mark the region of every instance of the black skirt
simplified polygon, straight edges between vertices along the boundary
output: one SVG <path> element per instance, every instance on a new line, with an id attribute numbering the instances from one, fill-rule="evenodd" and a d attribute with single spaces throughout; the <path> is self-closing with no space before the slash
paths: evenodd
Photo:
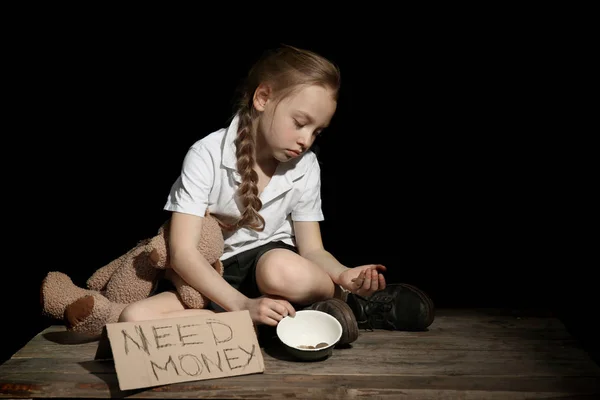
<path id="1" fill-rule="evenodd" d="M 262 296 L 257 284 L 256 277 L 256 266 L 261 256 L 270 250 L 279 248 L 288 249 L 298 254 L 297 248 L 280 241 L 274 241 L 248 250 L 234 255 L 223 261 L 223 278 L 233 287 L 249 298 L 256 298 Z M 166 291 L 174 291 L 176 290 L 172 282 L 165 278 L 161 278 L 155 291 L 155 294 Z M 217 304 L 211 301 L 207 308 L 216 311 L 221 312 L 225 310 Z"/>

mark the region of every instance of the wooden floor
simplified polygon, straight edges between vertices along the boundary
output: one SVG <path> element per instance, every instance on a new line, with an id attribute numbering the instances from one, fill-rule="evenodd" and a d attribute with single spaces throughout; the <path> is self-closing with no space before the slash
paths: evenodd
<path id="1" fill-rule="evenodd" d="M 360 398 L 371 399 L 534 399 L 600 399 L 600 368 L 577 344 L 558 319 L 547 316 L 534 316 L 496 310 L 460 310 L 440 309 L 430 331 L 417 333 L 390 331 L 363 331 L 351 348 L 336 348 L 330 358 L 316 362 L 300 362 L 292 360 L 285 354 L 277 341 L 265 342 L 262 348 L 265 366 L 265 373 L 187 382 L 122 392 L 119 388 L 114 365 L 111 361 L 93 361 L 99 342 L 69 343 L 62 326 L 53 326 L 38 335 L 0 367 L 0 398 L 194 398 L 277 399 L 281 398 L 350 399 Z"/>

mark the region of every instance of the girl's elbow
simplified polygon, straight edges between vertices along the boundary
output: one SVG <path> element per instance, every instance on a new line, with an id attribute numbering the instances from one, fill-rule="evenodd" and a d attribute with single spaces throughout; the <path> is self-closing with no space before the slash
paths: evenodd
<path id="1" fill-rule="evenodd" d="M 170 266 L 175 272 L 179 271 L 184 268 L 188 265 L 197 263 L 198 260 L 203 258 L 202 254 L 196 250 L 198 249 L 181 247 L 182 248 L 174 248 L 170 255 Z"/>

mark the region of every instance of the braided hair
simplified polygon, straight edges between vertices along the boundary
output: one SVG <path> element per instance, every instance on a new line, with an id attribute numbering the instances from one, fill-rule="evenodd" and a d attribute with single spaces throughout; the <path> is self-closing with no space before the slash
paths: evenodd
<path id="1" fill-rule="evenodd" d="M 338 67 L 330 61 L 314 52 L 285 45 L 274 50 L 268 51 L 253 65 L 241 87 L 235 113 L 239 118 L 237 136 L 235 140 L 237 162 L 236 166 L 242 180 L 237 192 L 243 206 L 243 211 L 239 219 L 226 223 L 221 217 L 219 220 L 222 228 L 227 231 L 234 231 L 244 227 L 258 231 L 264 230 L 265 221 L 258 211 L 263 207 L 258 192 L 258 175 L 254 169 L 256 153 L 256 121 L 261 114 L 254 108 L 253 100 L 256 89 L 263 83 L 268 83 L 271 87 L 275 102 L 280 101 L 301 86 L 310 85 L 319 85 L 330 89 L 337 101 L 340 84 L 340 73 Z"/>

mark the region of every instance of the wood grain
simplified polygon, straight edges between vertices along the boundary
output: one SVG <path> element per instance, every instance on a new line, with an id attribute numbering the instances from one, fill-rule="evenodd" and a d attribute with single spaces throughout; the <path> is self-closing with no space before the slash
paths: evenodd
<path id="1" fill-rule="evenodd" d="M 497 310 L 441 310 L 428 332 L 361 331 L 359 338 L 349 348 L 336 348 L 331 358 L 316 362 L 300 362 L 291 358 L 274 337 L 262 347 L 265 364 L 265 373 L 166 385 L 125 392 L 120 392 L 114 366 L 111 360 L 93 360 L 99 343 L 66 332 L 64 326 L 52 326 L 35 337 L 0 367 L 0 398 L 100 398 L 121 397 L 144 398 L 241 398 L 264 399 L 287 398 L 349 399 L 358 398 L 390 399 L 409 398 L 513 399 L 546 398 L 584 398 L 600 394 L 600 368 L 578 345 L 558 319 L 548 316 L 518 316 L 501 313 Z"/>

